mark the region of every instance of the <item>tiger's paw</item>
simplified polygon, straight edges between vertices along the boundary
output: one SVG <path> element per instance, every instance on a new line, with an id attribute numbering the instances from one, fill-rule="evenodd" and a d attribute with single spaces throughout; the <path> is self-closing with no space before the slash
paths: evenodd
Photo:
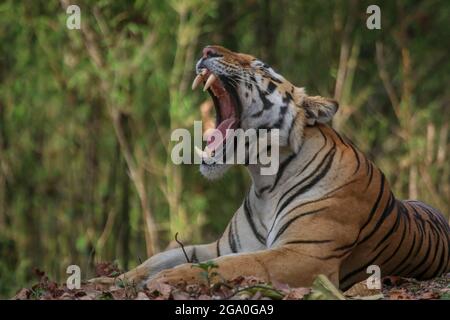
<path id="1" fill-rule="evenodd" d="M 118 278 L 106 277 L 98 277 L 96 278 L 95 278 L 88 280 L 88 284 L 89 283 L 97 285 L 111 286 L 116 284 L 118 280 Z"/>
<path id="2" fill-rule="evenodd" d="M 88 280 L 88 283 L 90 283 L 101 286 L 110 286 L 108 287 L 115 286 L 124 286 L 128 285 L 137 286 L 142 285 L 142 279 L 123 274 L 122 275 L 115 277 L 99 277 Z"/>
<path id="3" fill-rule="evenodd" d="M 205 280 L 202 276 L 202 271 L 198 268 L 191 264 L 184 264 L 179 266 L 169 269 L 164 270 L 158 273 L 153 277 L 147 281 L 147 287 L 151 287 L 159 283 L 164 283 L 169 284 L 175 286 L 180 283 L 187 284 L 197 284 L 205 282 Z"/>

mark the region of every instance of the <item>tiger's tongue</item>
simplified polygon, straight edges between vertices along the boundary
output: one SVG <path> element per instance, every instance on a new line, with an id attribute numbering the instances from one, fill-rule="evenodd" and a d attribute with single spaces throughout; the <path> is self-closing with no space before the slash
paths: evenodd
<path id="1" fill-rule="evenodd" d="M 232 117 L 223 121 L 208 135 L 207 140 L 207 145 L 210 150 L 214 150 L 223 143 L 223 142 L 231 132 L 226 130 L 229 129 L 234 128 L 234 126 L 237 122 L 237 118 Z"/>

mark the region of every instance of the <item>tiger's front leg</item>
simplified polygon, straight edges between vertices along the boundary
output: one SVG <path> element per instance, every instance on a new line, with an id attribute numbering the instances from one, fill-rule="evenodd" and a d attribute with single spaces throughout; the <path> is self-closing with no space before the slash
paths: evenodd
<path id="1" fill-rule="evenodd" d="M 115 278 L 102 277 L 89 280 L 94 283 L 111 285 L 119 281 L 124 280 L 141 285 L 150 278 L 154 277 L 161 271 L 182 265 L 189 269 L 191 265 L 186 262 L 201 262 L 215 259 L 215 258 L 237 252 L 255 252 L 263 246 L 260 242 L 253 238 L 248 239 L 239 244 L 230 245 L 229 236 L 233 234 L 233 238 L 240 238 L 244 239 L 248 236 L 245 232 L 245 215 L 242 205 L 235 214 L 226 229 L 223 236 L 218 240 L 210 244 L 190 246 L 185 247 L 186 255 L 181 248 L 174 249 L 159 253 L 150 258 L 140 265 L 133 269 Z M 240 234 L 240 229 L 236 230 L 238 222 L 245 234 Z M 175 268 L 175 270 L 180 270 L 180 268 Z"/>
<path id="2" fill-rule="evenodd" d="M 184 248 L 185 252 L 180 248 L 170 250 L 156 254 L 135 268 L 115 278 L 107 277 L 102 277 L 91 279 L 90 282 L 99 284 L 112 285 L 120 281 L 124 281 L 140 285 L 144 283 L 148 278 L 154 276 L 160 271 L 174 267 L 187 262 L 196 262 L 210 260 L 218 257 L 217 246 L 217 241 L 209 244 L 203 245 L 188 246 Z"/>
<path id="3" fill-rule="evenodd" d="M 255 276 L 265 281 L 270 282 L 274 280 L 294 286 L 310 286 L 317 275 L 324 274 L 331 280 L 334 285 L 339 286 L 339 268 L 340 262 L 336 259 L 324 261 L 319 258 L 307 254 L 302 251 L 300 246 L 292 245 L 286 245 L 277 248 L 248 253 L 237 254 L 220 257 L 213 260 L 218 267 L 215 271 L 223 278 L 227 280 L 233 279 L 239 276 Z M 201 269 L 195 267 L 191 264 L 183 264 L 172 269 L 162 271 L 149 279 L 149 286 L 153 283 L 160 282 L 168 283 L 174 285 L 180 282 L 193 283 L 197 283 L 205 281 L 201 274 Z"/>
<path id="4" fill-rule="evenodd" d="M 333 284 L 339 287 L 339 275 L 342 262 L 351 254 L 351 250 L 337 256 L 335 249 L 352 244 L 358 235 L 359 225 L 358 221 L 349 222 L 333 210 L 324 209 L 306 212 L 300 211 L 291 211 L 295 216 L 294 220 L 286 218 L 288 222 L 284 221 L 276 224 L 268 240 L 272 247 L 266 249 L 261 247 L 255 250 L 231 251 L 235 254 L 222 255 L 212 261 L 218 266 L 214 271 L 227 280 L 231 280 L 239 276 L 255 276 L 269 282 L 274 280 L 293 286 L 310 286 L 317 275 L 322 274 L 328 277 Z M 150 283 L 159 281 L 174 284 L 183 281 L 190 283 L 204 281 L 200 268 L 193 268 L 191 264 L 184 264 L 169 270 L 165 270 L 150 278 Z M 245 219 L 240 223 L 230 223 L 227 231 L 234 231 L 237 227 L 237 233 L 228 237 L 228 241 L 220 242 L 243 243 L 242 239 L 250 233 L 251 228 L 243 229 Z M 252 240 L 256 242 L 255 237 L 246 237 L 247 242 Z M 317 230 L 318 225 L 322 226 L 322 231 Z M 240 218 L 239 211 L 236 217 Z"/>

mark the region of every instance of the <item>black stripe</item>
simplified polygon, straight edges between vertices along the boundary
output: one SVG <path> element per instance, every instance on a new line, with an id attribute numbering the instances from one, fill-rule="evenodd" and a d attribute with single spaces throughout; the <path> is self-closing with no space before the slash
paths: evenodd
<path id="1" fill-rule="evenodd" d="M 426 250 L 427 252 L 425 256 L 420 262 L 421 263 L 415 264 L 418 266 L 422 266 L 428 258 L 430 254 L 431 250 L 429 250 L 431 245 L 432 245 L 432 239 L 431 232 L 429 229 L 429 233 L 428 240 L 429 240 L 428 245 L 428 250 Z M 430 266 L 426 266 L 425 270 L 428 271 L 428 267 Z M 420 279 L 420 276 L 414 276 L 419 279 Z M 414 270 L 417 271 L 417 270 L 418 269 Z"/>
<path id="2" fill-rule="evenodd" d="M 353 151 L 357 161 L 357 166 L 354 172 L 352 173 L 354 174 L 359 170 L 361 162 L 360 164 L 360 162 L 359 155 L 354 146 L 351 142 L 349 145 L 352 150 Z"/>
<path id="3" fill-rule="evenodd" d="M 399 224 L 401 215 L 400 215 L 397 207 L 397 214 L 395 222 L 392 227 L 378 243 L 372 251 L 376 251 L 382 243 L 383 244 L 398 228 Z"/>
<path id="4" fill-rule="evenodd" d="M 270 94 L 276 89 L 276 85 L 271 81 L 269 81 L 266 91 L 269 95 Z"/>
<path id="5" fill-rule="evenodd" d="M 331 255 L 323 257 L 318 257 L 318 259 L 322 260 L 326 260 L 338 258 L 341 258 L 351 253 L 352 249 L 348 250 L 347 250 L 340 254 Z"/>
<path id="6" fill-rule="evenodd" d="M 446 251 L 446 245 L 445 247 L 446 241 L 444 240 L 448 237 L 445 237 L 441 240 L 443 240 L 443 248 L 441 256 L 441 260 L 438 268 L 436 274 L 433 275 L 433 277 L 441 275 L 444 271 L 446 271 L 448 261 L 447 261 L 450 255 L 449 248 L 448 246 Z"/>
<path id="7" fill-rule="evenodd" d="M 290 192 L 312 176 L 314 172 L 312 172 L 312 173 L 293 186 L 283 194 L 283 195 L 279 200 L 277 204 L 277 209 L 280 204 L 281 200 L 283 200 Z M 299 172 L 296 176 L 296 177 L 300 174 L 307 168 L 308 168 L 310 164 L 314 161 L 319 153 L 324 149 L 327 144 L 327 140 L 326 138 L 320 129 L 319 129 L 321 133 L 325 140 L 324 144 L 317 153 L 315 153 L 313 157 L 308 162 L 305 166 L 302 171 Z M 279 210 L 278 210 L 275 216 L 275 218 L 270 230 L 271 231 L 281 211 Z"/>
<path id="8" fill-rule="evenodd" d="M 290 212 L 292 212 L 297 209 L 304 206 L 314 203 L 321 202 L 324 200 L 331 198 L 329 197 L 324 197 L 326 198 L 316 199 L 318 200 L 313 200 L 302 203 L 297 206 L 293 208 L 292 208 Z M 277 214 L 274 220 L 268 233 L 271 233 L 275 225 L 278 215 Z"/>
<path id="9" fill-rule="evenodd" d="M 347 186 L 356 182 L 358 182 L 358 180 L 356 179 L 354 180 L 352 180 L 340 186 L 335 188 L 336 189 L 333 189 L 324 195 L 325 196 L 335 193 L 341 189 Z M 324 199 L 326 198 L 321 198 Z"/>
<path id="10" fill-rule="evenodd" d="M 411 250 L 408 255 L 404 260 L 405 260 L 412 257 L 415 258 L 422 247 L 423 239 L 425 234 L 424 233 L 423 227 L 419 224 L 416 222 L 419 220 L 415 220 L 417 229 L 419 232 L 419 240 L 418 244 L 417 249 L 415 249 L 413 254 L 411 254 Z M 404 275 L 409 275 L 409 273 L 405 273 L 406 271 L 411 265 L 411 263 L 402 267 L 398 272 L 399 275 L 404 273 L 406 274 Z"/>
<path id="11" fill-rule="evenodd" d="M 432 258 L 430 263 L 426 265 L 425 269 L 420 273 L 417 276 L 417 278 L 421 278 L 425 275 L 427 271 L 430 271 L 430 269 L 433 265 L 435 260 L 436 260 L 437 254 L 440 248 L 440 240 L 441 238 L 438 231 L 435 229 L 435 225 L 433 225 L 430 221 L 426 221 L 429 226 L 430 242 L 428 245 L 428 256 L 433 246 L 431 240 L 434 239 L 430 236 L 433 235 L 435 240 L 436 240 L 436 244 L 434 247 L 434 253 L 433 258 Z M 430 274 L 433 274 L 437 271 L 435 271 Z"/>
<path id="12" fill-rule="evenodd" d="M 280 164 L 275 180 L 272 186 L 270 187 L 269 192 L 272 192 L 273 190 L 276 186 L 284 172 L 284 171 L 291 162 L 292 160 L 296 158 L 297 154 L 295 153 L 293 153 L 284 161 Z"/>
<path id="13" fill-rule="evenodd" d="M 359 237 L 358 237 L 354 240 L 355 241 L 347 245 L 344 245 L 340 247 L 335 248 L 334 251 L 337 251 L 346 250 L 354 247 L 357 242 Z"/>
<path id="14" fill-rule="evenodd" d="M 366 165 L 366 174 L 368 174 L 369 173 L 371 169 L 370 168 L 371 165 L 369 160 L 363 155 L 363 160 L 365 161 Z"/>
<path id="15" fill-rule="evenodd" d="M 390 244 L 386 244 L 378 254 L 366 264 L 363 266 L 349 273 L 343 277 L 340 281 L 342 283 L 344 283 L 353 276 L 361 272 L 366 270 L 368 266 L 372 265 L 379 257 Z"/>
<path id="16" fill-rule="evenodd" d="M 233 253 L 237 253 L 236 243 L 234 238 L 233 225 L 233 221 L 231 221 L 229 227 L 228 240 L 230 248 L 232 252 Z"/>
<path id="17" fill-rule="evenodd" d="M 276 242 L 276 241 L 286 230 L 290 225 L 298 219 L 302 217 L 318 213 L 328 208 L 329 207 L 325 207 L 320 209 L 308 212 L 303 213 L 296 216 L 287 221 L 284 225 L 282 225 L 272 242 L 272 244 Z"/>
<path id="18" fill-rule="evenodd" d="M 304 206 L 314 203 L 321 202 L 331 198 L 333 197 L 328 195 L 332 194 L 348 185 L 353 183 L 357 181 L 358 180 L 352 180 L 328 192 L 319 199 L 314 200 L 305 202 L 298 205 L 299 206 L 294 207 L 289 211 L 292 212 L 297 209 Z M 278 216 L 278 213 L 270 230 L 271 231 L 272 230 Z M 357 240 L 358 239 L 354 240 L 357 241 Z"/>
<path id="19" fill-rule="evenodd" d="M 268 74 L 268 75 L 272 81 L 273 81 L 280 84 L 282 83 L 282 81 L 276 78 L 270 74 Z"/>
<path id="20" fill-rule="evenodd" d="M 424 203 L 417 200 L 416 204 L 423 210 L 429 214 L 431 219 L 436 223 L 436 225 L 445 227 L 445 231 L 450 231 L 450 227 L 448 222 L 445 219 L 443 215 L 439 213 L 439 211 L 431 207 L 430 207 Z M 439 222 L 435 220 L 438 218 Z"/>
<path id="21" fill-rule="evenodd" d="M 208 58 L 223 57 L 223 55 L 218 53 L 208 52 L 207 56 Z"/>
<path id="22" fill-rule="evenodd" d="M 400 248 L 405 238 L 407 228 L 409 231 L 409 225 L 408 221 L 405 221 L 404 224 L 401 240 L 400 241 L 396 248 L 389 257 L 384 260 L 380 265 L 383 266 L 395 256 Z M 403 215 L 402 216 L 403 218 Z M 395 272 L 395 269 L 394 270 Z"/>
<path id="23" fill-rule="evenodd" d="M 336 135 L 343 145 L 344 144 L 347 148 L 348 146 L 348 145 L 344 140 L 342 137 L 337 131 L 333 130 Z"/>
<path id="24" fill-rule="evenodd" d="M 269 101 L 263 93 L 257 88 L 258 94 L 263 105 L 263 110 L 266 110 L 272 108 L 273 104 L 273 103 Z"/>
<path id="25" fill-rule="evenodd" d="M 438 252 L 442 251 L 440 256 L 441 256 L 445 249 L 445 246 L 443 240 L 445 240 L 441 237 L 440 236 L 439 232 L 437 232 L 436 237 L 437 242 L 436 243 L 436 250 L 432 260 L 431 261 L 430 268 L 433 266 L 436 259 L 437 257 L 438 259 Z M 441 262 L 437 264 L 437 266 L 434 271 L 430 273 L 430 278 L 432 278 L 436 276 L 441 268 L 442 259 L 441 257 Z M 425 274 L 422 274 L 418 276 L 419 278 Z M 441 247 L 442 244 L 442 250 L 439 250 Z M 425 269 L 426 270 L 429 268 Z"/>
<path id="26" fill-rule="evenodd" d="M 290 204 L 292 200 L 310 189 L 320 181 L 329 171 L 333 162 L 336 151 L 336 146 L 334 142 L 333 146 L 322 160 L 317 169 L 319 170 L 323 167 L 321 171 L 314 176 L 312 175 L 318 171 L 315 171 L 313 172 L 305 178 L 296 185 L 297 186 L 311 177 L 313 178 L 308 184 L 300 188 L 285 201 L 280 207 L 277 211 L 276 217 L 281 213 L 286 206 Z M 284 196 L 279 200 L 279 204 L 284 197 Z"/>
<path id="27" fill-rule="evenodd" d="M 357 182 L 357 180 L 353 180 L 331 190 L 325 194 L 319 199 L 309 201 L 302 203 L 295 207 L 291 209 L 291 212 L 301 207 L 314 203 L 321 202 L 328 199 L 332 198 L 333 197 L 329 195 L 331 195 L 337 191 L 353 183 Z M 272 231 L 280 212 L 279 211 L 276 215 L 272 225 L 269 232 Z"/>
<path id="28" fill-rule="evenodd" d="M 402 272 L 405 267 L 403 265 L 410 256 L 413 249 L 414 249 L 416 241 L 416 233 L 414 233 L 412 244 L 408 252 L 399 264 L 394 268 L 392 273 L 395 275 L 401 275 Z M 398 270 L 401 267 L 403 267 L 400 269 L 402 270 Z"/>
<path id="29" fill-rule="evenodd" d="M 445 226 L 442 222 L 439 216 L 441 215 L 434 214 L 430 214 L 429 218 L 430 218 L 434 226 L 438 232 L 443 233 L 441 234 L 445 237 L 447 234 L 449 230 L 447 228 L 448 224 L 449 223 L 445 222 Z"/>
<path id="30" fill-rule="evenodd" d="M 257 240 L 262 244 L 265 244 L 265 238 L 257 231 L 256 227 L 252 218 L 252 214 L 250 208 L 248 204 L 248 196 L 247 196 L 244 201 L 244 213 L 250 227 Z"/>
<path id="31" fill-rule="evenodd" d="M 380 172 L 381 176 L 380 185 L 380 190 L 378 194 L 377 198 L 369 214 L 368 218 L 361 228 L 360 231 L 361 232 L 370 222 L 373 217 L 379 206 L 380 201 L 384 193 L 385 178 L 383 173 Z"/>
<path id="32" fill-rule="evenodd" d="M 321 147 L 314 155 L 306 164 L 302 169 L 302 170 L 297 173 L 296 176 L 296 177 L 300 175 L 314 162 L 321 151 L 324 150 L 327 145 L 328 141 L 327 137 L 325 135 L 320 128 L 321 127 L 318 127 L 319 131 L 322 136 L 324 140 L 324 144 Z M 289 189 L 286 193 L 288 193 L 292 190 L 302 182 L 309 178 L 309 177 L 306 178 L 302 180 L 301 181 L 301 182 L 294 186 Z M 303 146 L 302 144 L 301 149 Z"/>
<path id="33" fill-rule="evenodd" d="M 373 166 L 371 162 L 367 160 L 367 162 L 369 166 L 369 177 L 368 182 L 366 186 L 365 191 L 366 191 L 371 184 L 373 177 Z"/>
<path id="34" fill-rule="evenodd" d="M 292 95 L 288 92 L 286 90 L 285 94 L 286 96 L 282 99 L 283 103 L 287 104 L 285 105 L 289 104 L 289 102 L 293 100 L 293 99 Z"/>
<path id="35" fill-rule="evenodd" d="M 439 237 L 440 240 L 439 245 L 442 246 L 441 254 L 439 256 L 439 262 L 437 266 L 436 270 L 433 274 L 432 272 L 431 278 L 436 277 L 442 274 L 443 270 L 442 270 L 446 263 L 446 255 L 447 257 L 445 243 L 446 243 L 447 237 Z"/>
<path id="36" fill-rule="evenodd" d="M 358 244 L 364 243 L 366 241 L 376 233 L 379 229 L 382 224 L 385 220 L 392 212 L 395 206 L 396 201 L 391 191 L 390 196 L 385 208 L 382 213 L 380 217 L 372 231 L 361 240 Z"/>
<path id="37" fill-rule="evenodd" d="M 257 191 L 256 192 L 256 187 L 255 189 L 255 193 L 258 199 L 259 198 L 260 198 L 263 193 L 267 190 L 270 189 L 270 188 L 272 186 L 268 185 L 263 187 Z"/>
<path id="38" fill-rule="evenodd" d="M 316 118 L 315 114 L 308 108 L 306 108 L 305 110 L 304 108 L 306 118 L 312 119 Z"/>
<path id="39" fill-rule="evenodd" d="M 324 134 L 320 126 L 317 127 L 317 128 L 322 136 L 325 142 L 325 144 L 322 148 L 325 146 L 328 140 L 327 136 Z"/>
<path id="40" fill-rule="evenodd" d="M 289 124 L 289 129 L 287 131 L 287 137 L 290 137 L 291 133 L 292 130 L 296 122 L 297 116 L 298 118 L 299 113 L 297 113 L 294 118 Z M 303 144 L 299 147 L 302 148 Z"/>
<path id="41" fill-rule="evenodd" d="M 251 118 L 259 118 L 263 113 L 265 111 L 264 108 L 251 115 Z"/>
<path id="42" fill-rule="evenodd" d="M 216 249 L 217 257 L 220 257 L 221 256 L 220 247 L 220 239 L 216 241 Z"/>
<path id="43" fill-rule="evenodd" d="M 284 117 L 288 109 L 288 105 L 284 105 L 282 106 L 281 106 L 279 115 L 278 120 L 276 123 L 272 125 L 272 128 L 280 129 L 282 126 L 284 119 Z"/>
<path id="44" fill-rule="evenodd" d="M 445 227 L 449 227 L 443 232 L 442 243 L 443 247 L 442 249 L 441 262 L 436 275 L 440 275 L 445 271 L 447 270 L 448 266 L 448 260 L 450 257 L 450 227 L 448 223 L 446 223 Z"/>
<path id="45" fill-rule="evenodd" d="M 198 263 L 199 261 L 196 254 L 196 248 L 194 245 L 192 252 L 191 257 L 189 262 L 192 263 Z"/>
<path id="46" fill-rule="evenodd" d="M 292 244 L 320 244 L 332 242 L 334 240 L 292 240 L 294 241 L 290 241 L 284 244 L 287 244 L 285 245 Z"/>

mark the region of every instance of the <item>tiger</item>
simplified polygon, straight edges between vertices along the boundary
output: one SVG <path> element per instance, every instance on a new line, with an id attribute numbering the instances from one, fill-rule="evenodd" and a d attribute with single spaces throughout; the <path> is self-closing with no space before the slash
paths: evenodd
<path id="1" fill-rule="evenodd" d="M 216 114 L 216 130 L 233 129 L 277 129 L 279 133 L 279 167 L 274 175 L 260 175 L 261 164 L 244 164 L 251 177 L 252 183 L 241 205 L 232 218 L 221 237 L 213 243 L 176 248 L 156 254 L 135 268 L 117 277 L 145 285 L 161 282 L 170 284 L 203 282 L 200 269 L 192 267 L 194 263 L 212 261 L 221 277 L 229 280 L 241 276 L 253 276 L 269 283 L 276 281 L 295 287 L 310 287 L 317 275 L 323 274 L 337 287 L 344 290 L 367 278 L 367 268 L 372 265 L 379 266 L 382 276 L 392 275 L 420 279 L 429 279 L 450 271 L 450 226 L 441 212 L 422 202 L 396 199 L 385 176 L 379 168 L 370 160 L 347 138 L 335 131 L 329 123 L 338 110 L 338 103 L 333 99 L 308 95 L 304 88 L 296 87 L 266 63 L 248 54 L 233 52 L 221 46 L 213 45 L 204 48 L 195 68 L 196 74 L 193 90 L 202 82 L 214 102 Z M 208 179 L 219 179 L 233 164 L 203 160 L 199 172 Z M 214 152 L 206 151 L 199 151 L 201 157 L 214 160 Z M 117 278 L 95 278 L 93 282 L 114 283 Z"/>

